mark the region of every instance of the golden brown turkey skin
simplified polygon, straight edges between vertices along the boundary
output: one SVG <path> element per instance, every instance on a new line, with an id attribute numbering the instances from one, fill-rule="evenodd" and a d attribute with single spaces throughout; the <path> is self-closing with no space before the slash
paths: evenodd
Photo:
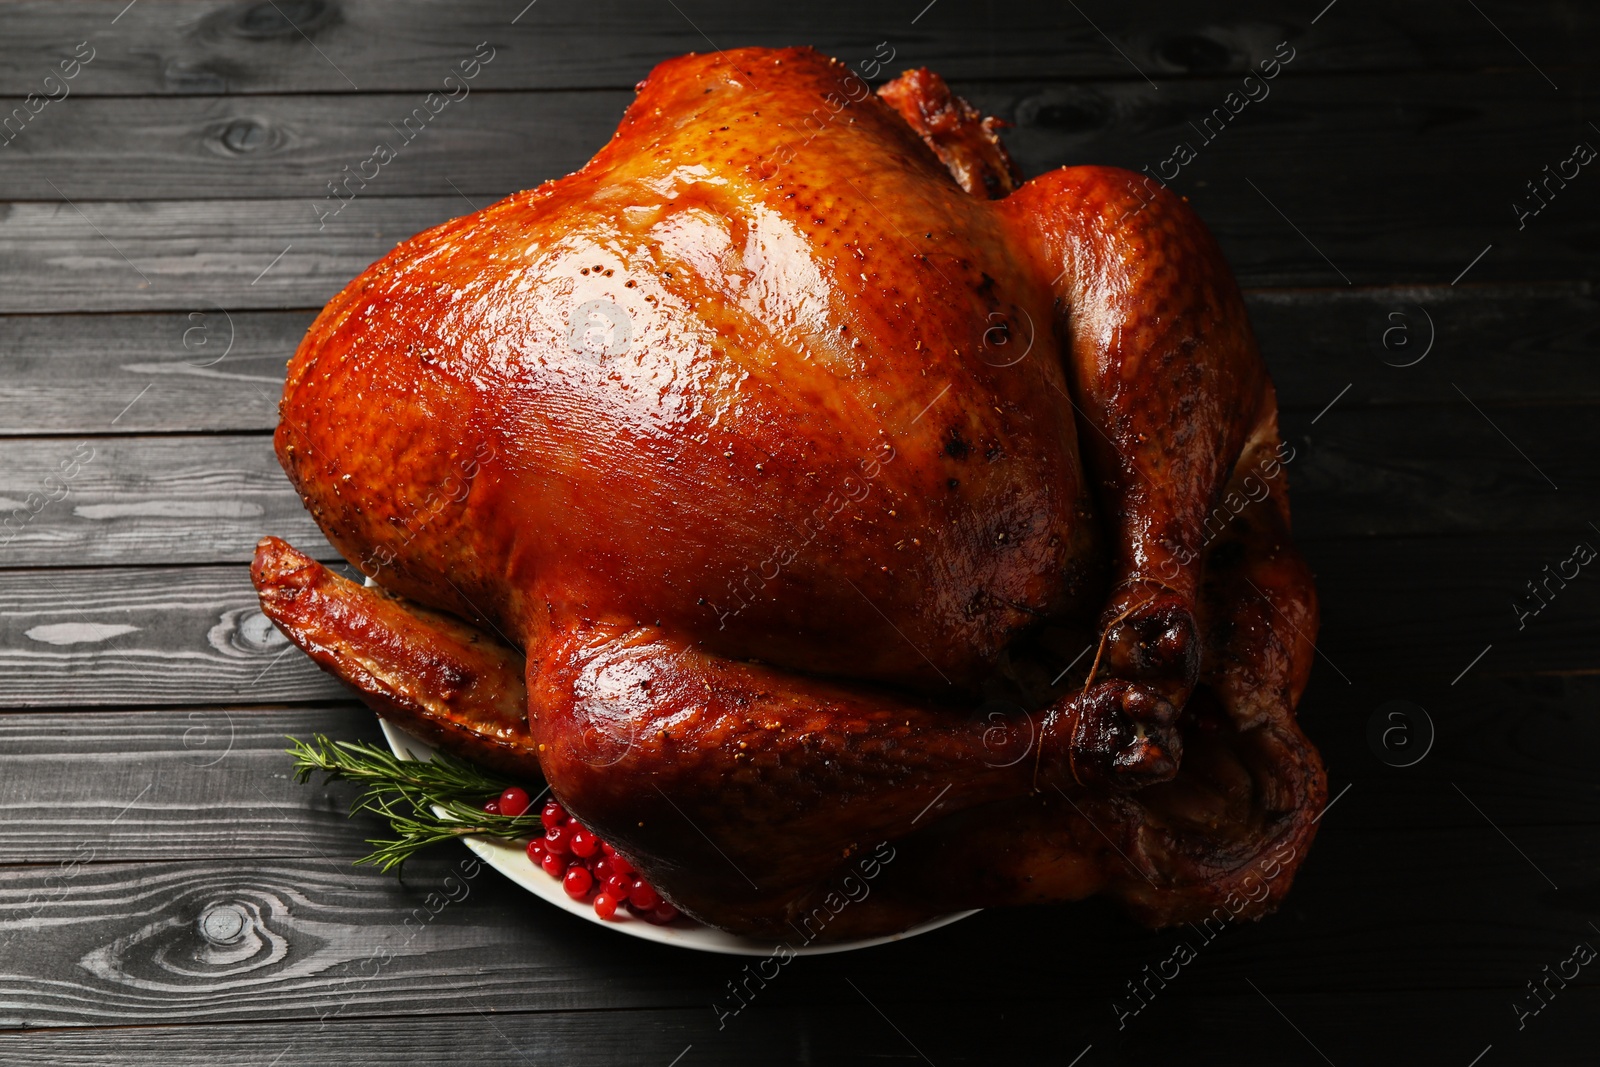
<path id="1" fill-rule="evenodd" d="M 425 602 L 465 607 L 467 597 L 525 640 L 549 617 L 603 607 L 654 623 L 720 652 L 810 671 L 933 687 L 973 684 L 1021 628 L 1081 601 L 1099 560 L 1061 363 L 1053 358 L 1052 294 L 994 212 L 980 211 L 890 108 L 854 106 L 799 156 L 769 177 L 774 140 L 798 130 L 839 72 L 799 51 L 763 55 L 753 84 L 728 61 L 692 56 L 663 65 L 644 85 L 613 140 L 584 170 L 407 241 L 333 300 L 292 363 L 276 443 L 287 470 L 336 545 L 351 559 L 392 548 L 383 584 Z M 474 456 L 488 456 L 469 491 L 416 532 L 402 502 L 422 500 Z M 1005 367 L 1027 340 L 1037 323 L 1036 357 Z"/>
<path id="2" fill-rule="evenodd" d="M 282 463 L 332 543 L 389 591 L 478 624 L 437 623 L 331 575 L 278 542 L 263 542 L 255 573 L 268 616 L 381 711 L 462 753 L 549 782 L 556 795 L 692 915 L 730 929 L 775 935 L 809 912 L 851 855 L 887 839 L 903 858 L 830 938 L 893 930 L 953 908 L 1067 900 L 1110 891 L 1152 923 L 1200 915 L 1266 856 L 1303 855 L 1325 792 L 1320 763 L 1292 720 L 1317 622 L 1310 576 L 1289 542 L 1283 480 L 1217 522 L 1217 503 L 1277 442 L 1274 401 L 1236 287 L 1211 237 L 1182 201 L 1111 168 L 1066 168 L 1020 186 L 992 127 L 929 72 L 912 72 L 874 96 L 842 66 L 806 50 L 746 50 L 667 61 L 650 74 L 612 140 L 583 170 L 417 236 L 374 265 L 326 307 L 291 362 L 275 444 Z M 511 722 L 506 697 L 518 650 L 526 655 L 527 715 Z M 1092 653 L 1070 669 L 1051 654 L 1050 633 L 1090 638 Z M 501 648 L 472 684 L 460 682 L 464 646 Z M 1249 909 L 1268 909 L 1288 886 L 1296 858 Z M 998 692 L 1025 705 L 980 717 L 972 709 Z"/>

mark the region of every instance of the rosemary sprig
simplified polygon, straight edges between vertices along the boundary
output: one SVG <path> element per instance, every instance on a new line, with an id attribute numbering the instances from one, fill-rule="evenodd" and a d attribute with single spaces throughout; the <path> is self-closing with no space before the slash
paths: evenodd
<path id="1" fill-rule="evenodd" d="M 468 835 L 510 839 L 530 836 L 540 828 L 538 804 L 520 816 L 493 815 L 482 811 L 482 802 L 512 784 L 450 755 L 438 752 L 428 761 L 405 760 L 369 744 L 334 740 L 315 734 L 309 742 L 289 737 L 297 781 L 304 783 L 318 770 L 332 779 L 356 782 L 364 787 L 352 804 L 350 815 L 366 810 L 386 820 L 397 837 L 367 839 L 374 852 L 354 862 L 374 865 L 384 872 L 398 867 L 423 848 Z"/>

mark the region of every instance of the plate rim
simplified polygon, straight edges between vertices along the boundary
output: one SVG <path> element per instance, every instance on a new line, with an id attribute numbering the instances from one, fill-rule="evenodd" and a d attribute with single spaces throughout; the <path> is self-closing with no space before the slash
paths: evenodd
<path id="1" fill-rule="evenodd" d="M 567 913 L 617 933 L 686 950 L 742 957 L 773 957 L 786 948 L 794 956 L 821 956 L 861 950 L 905 940 L 925 934 L 977 914 L 981 909 L 957 911 L 920 923 L 894 934 L 798 947 L 786 942 L 768 941 L 736 935 L 686 919 L 693 926 L 659 925 L 629 915 L 619 920 L 604 920 L 588 904 L 567 897 L 559 882 L 531 863 L 524 849 L 500 840 L 465 834 L 460 840 L 485 863 L 514 884 Z M 381 715 L 376 716 L 388 747 L 397 758 L 412 760 L 429 757 L 437 749 Z"/>

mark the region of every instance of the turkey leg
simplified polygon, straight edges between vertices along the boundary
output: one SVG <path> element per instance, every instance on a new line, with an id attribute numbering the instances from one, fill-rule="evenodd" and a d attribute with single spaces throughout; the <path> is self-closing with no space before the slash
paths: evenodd
<path id="1" fill-rule="evenodd" d="M 272 537 L 259 545 L 252 571 L 266 614 L 319 664 L 351 685 L 382 715 L 457 753 L 530 780 L 544 774 L 564 807 L 620 850 L 681 909 L 727 929 L 770 931 L 857 849 L 901 836 L 964 807 L 1032 792 L 1036 783 L 1084 795 L 1089 789 L 1134 788 L 1172 776 L 1179 749 L 1172 707 L 1142 688 L 1116 679 L 1031 714 L 971 720 L 869 688 L 834 684 L 706 654 L 655 629 L 622 623 L 552 624 L 527 659 L 528 700 L 523 705 L 517 653 L 462 622 L 403 603 L 343 578 Z"/>
<path id="2" fill-rule="evenodd" d="M 1061 333 L 1067 340 L 1068 398 L 1078 417 L 1081 437 L 1114 547 L 1113 590 L 1101 616 L 1103 672 L 1150 685 L 1181 708 L 1199 677 L 1201 649 L 1195 617 L 1207 518 L 1270 394 L 1239 291 L 1213 239 L 1181 198 L 1163 189 L 1146 188 L 1142 177 L 1113 168 L 1076 166 L 1041 175 L 996 205 L 1012 225 L 1018 248 L 1031 248 L 1052 285 Z"/>

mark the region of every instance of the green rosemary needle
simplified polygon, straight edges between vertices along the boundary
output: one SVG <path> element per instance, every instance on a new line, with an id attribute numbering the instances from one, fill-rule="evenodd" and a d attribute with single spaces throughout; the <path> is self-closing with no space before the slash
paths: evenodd
<path id="1" fill-rule="evenodd" d="M 520 817 L 491 814 L 481 810 L 485 798 L 497 795 L 513 782 L 489 774 L 472 764 L 440 752 L 427 761 L 401 759 L 370 744 L 333 740 L 319 734 L 306 741 L 288 736 L 297 781 L 304 783 L 319 770 L 329 778 L 357 783 L 363 787 L 351 806 L 351 816 L 365 810 L 387 821 L 396 837 L 367 839 L 375 851 L 354 862 L 373 865 L 384 871 L 397 868 L 423 848 L 469 835 L 507 839 L 524 838 L 542 831 L 536 802 Z"/>

